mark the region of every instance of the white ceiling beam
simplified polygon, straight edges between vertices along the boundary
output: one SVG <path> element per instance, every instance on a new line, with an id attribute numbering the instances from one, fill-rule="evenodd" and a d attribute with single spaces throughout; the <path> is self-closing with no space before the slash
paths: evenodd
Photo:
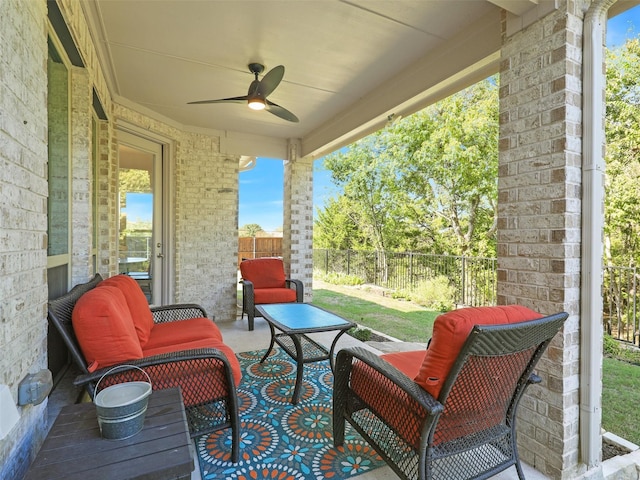
<path id="1" fill-rule="evenodd" d="M 538 0 L 487 0 L 491 3 L 515 15 L 520 16 L 527 12 L 538 4 Z"/>

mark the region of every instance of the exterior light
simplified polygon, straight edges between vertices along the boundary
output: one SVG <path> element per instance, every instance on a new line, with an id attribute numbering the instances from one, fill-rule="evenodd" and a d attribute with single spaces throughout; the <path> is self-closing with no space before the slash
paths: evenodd
<path id="1" fill-rule="evenodd" d="M 266 107 L 264 99 L 256 95 L 257 96 L 251 97 L 248 100 L 248 107 L 254 110 L 262 110 Z"/>

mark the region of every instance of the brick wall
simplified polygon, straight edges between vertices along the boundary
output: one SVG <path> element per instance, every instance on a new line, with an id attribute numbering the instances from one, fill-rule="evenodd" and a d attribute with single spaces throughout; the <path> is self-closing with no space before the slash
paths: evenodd
<path id="1" fill-rule="evenodd" d="M 291 159 L 285 162 L 284 175 L 284 195 L 283 256 L 289 277 L 303 281 L 305 302 L 310 302 L 312 298 L 312 287 L 313 265 L 312 251 L 313 245 L 313 160 L 309 158 L 295 158 L 295 151 L 290 155 Z"/>
<path id="2" fill-rule="evenodd" d="M 560 7 L 540 20 L 510 35 L 504 34 L 500 74 L 500 127 L 498 237 L 498 304 L 524 304 L 544 314 L 567 310 L 570 316 L 563 330 L 554 340 L 538 367 L 543 383 L 530 389 L 519 410 L 520 458 L 552 478 L 575 478 L 579 469 L 578 449 L 579 445 L 579 341 L 578 320 L 580 288 L 581 73 L 582 14 L 577 1 L 560 2 Z M 509 31 L 505 18 L 505 32 Z"/>
<path id="3" fill-rule="evenodd" d="M 45 307 L 47 296 L 46 272 L 47 220 L 47 82 L 46 3 L 42 1 L 0 1 L 0 184 L 0 384 L 8 385 L 13 397 L 17 402 L 18 383 L 29 373 L 37 371 L 47 366 L 46 345 L 47 325 Z M 38 406 L 18 407 L 20 418 L 17 424 L 0 443 L 0 479 L 21 479 L 44 436 L 46 420 L 46 401 Z"/>
<path id="4" fill-rule="evenodd" d="M 210 315 L 221 321 L 232 321 L 236 319 L 238 228 L 238 157 L 228 157 L 219 153 L 218 139 L 198 134 L 183 134 L 177 156 L 176 179 L 176 271 L 177 275 L 176 298 L 182 302 L 196 302 L 202 304 Z"/>
<path id="5" fill-rule="evenodd" d="M 93 274 L 91 251 L 93 238 L 92 201 L 91 181 L 93 172 L 92 158 L 91 129 L 92 91 L 86 69 L 75 67 L 71 69 L 71 169 L 72 173 L 71 182 L 71 228 L 73 241 L 71 245 L 71 272 L 72 284 L 84 282 Z"/>

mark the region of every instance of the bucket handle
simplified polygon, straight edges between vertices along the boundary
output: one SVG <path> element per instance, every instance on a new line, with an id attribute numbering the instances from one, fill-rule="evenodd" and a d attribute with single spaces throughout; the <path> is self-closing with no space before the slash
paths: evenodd
<path id="1" fill-rule="evenodd" d="M 146 371 L 139 367 L 134 365 L 128 364 L 121 364 L 123 365 L 118 365 L 110 369 L 101 376 L 95 387 L 94 391 L 98 393 L 98 387 L 101 381 L 107 376 L 111 374 L 115 371 L 119 369 L 124 369 L 128 367 L 137 369 L 144 373 L 148 380 L 149 384 L 152 384 L 150 377 Z"/>

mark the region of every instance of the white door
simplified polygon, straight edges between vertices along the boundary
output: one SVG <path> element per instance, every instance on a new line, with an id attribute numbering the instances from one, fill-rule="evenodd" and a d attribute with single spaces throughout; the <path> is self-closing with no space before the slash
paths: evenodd
<path id="1" fill-rule="evenodd" d="M 119 193 L 119 272 L 132 276 L 141 286 L 150 304 L 159 305 L 165 303 L 163 296 L 164 266 L 163 231 L 163 183 L 162 179 L 163 165 L 163 148 L 162 144 L 122 131 L 117 131 L 119 171 L 118 177 Z"/>

